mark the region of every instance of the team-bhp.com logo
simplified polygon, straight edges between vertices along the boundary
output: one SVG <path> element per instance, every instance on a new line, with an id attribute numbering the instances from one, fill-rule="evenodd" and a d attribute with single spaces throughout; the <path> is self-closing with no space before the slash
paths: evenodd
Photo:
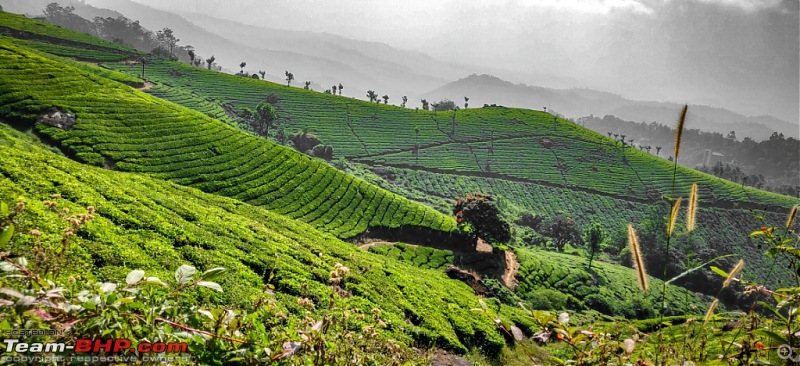
<path id="1" fill-rule="evenodd" d="M 785 360 L 790 361 L 800 362 L 800 348 L 793 348 L 789 345 L 783 344 L 778 347 L 777 352 L 778 350 L 778 355 L 781 359 Z"/>
<path id="2" fill-rule="evenodd" d="M 47 361 L 110 362 L 161 361 L 165 360 L 167 354 L 175 355 L 187 352 L 187 343 L 144 342 L 133 345 L 129 339 L 78 339 L 73 346 L 62 342 L 41 343 L 21 341 L 17 339 L 5 339 L 1 342 L 5 344 L 3 357 L 6 361 L 37 362 Z M 50 356 L 30 356 L 26 354 L 43 354 L 50 354 Z M 64 353 L 73 353 L 69 355 L 60 355 Z M 14 356 L 7 356 L 11 354 L 17 354 Z"/>

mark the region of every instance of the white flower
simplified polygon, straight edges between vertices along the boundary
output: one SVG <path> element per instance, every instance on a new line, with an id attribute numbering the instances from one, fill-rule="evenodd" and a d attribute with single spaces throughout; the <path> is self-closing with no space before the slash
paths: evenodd
<path id="1" fill-rule="evenodd" d="M 559 322 L 565 325 L 566 325 L 569 323 L 570 317 L 568 313 L 567 312 L 563 312 L 559 314 L 558 317 Z"/>
<path id="2" fill-rule="evenodd" d="M 623 341 L 623 348 L 626 353 L 629 354 L 633 352 L 635 347 L 635 341 L 629 338 L 628 338 L 624 340 Z"/>

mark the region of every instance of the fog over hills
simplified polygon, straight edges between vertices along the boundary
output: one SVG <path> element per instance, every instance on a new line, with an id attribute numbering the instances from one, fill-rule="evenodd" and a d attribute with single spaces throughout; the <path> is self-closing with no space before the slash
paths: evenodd
<path id="1" fill-rule="evenodd" d="M 255 2 L 247 0 L 221 4 L 215 1 L 93 0 L 62 0 L 86 18 L 123 14 L 152 30 L 171 27 L 183 45 L 193 45 L 201 57 L 216 56 L 217 63 L 230 72 L 239 71 L 239 62 L 247 62 L 245 72 L 267 71 L 267 79 L 283 83 L 285 70 L 294 73 L 296 86 L 308 81 L 318 90 L 343 83 L 345 95 L 364 99 L 367 90 L 390 95 L 390 103 L 398 104 L 403 94 L 409 97 L 409 106 L 419 106 L 419 99 L 451 98 L 459 104 L 469 95 L 473 107 L 486 103 L 540 109 L 546 106 L 568 117 L 612 114 L 625 120 L 673 123 L 680 103 L 693 104 L 690 127 L 763 139 L 775 131 L 798 138 L 799 130 L 798 4 L 797 0 L 752 2 L 741 0 L 639 0 L 620 2 L 587 0 L 565 1 L 500 1 L 486 4 L 471 0 L 461 2 L 443 1 L 424 5 L 418 2 L 377 4 L 364 2 L 331 2 L 311 0 Z M 50 0 L 1 0 L 1 4 L 10 11 L 37 15 Z"/>
<path id="2" fill-rule="evenodd" d="M 682 105 L 668 102 L 637 101 L 624 98 L 616 94 L 588 89 L 557 89 L 517 84 L 489 75 L 477 75 L 473 74 L 424 94 L 429 100 L 451 99 L 462 105 L 464 96 L 469 96 L 470 107 L 479 107 L 485 104 L 494 104 L 535 109 L 545 109 L 572 119 L 592 115 L 596 116 L 613 115 L 621 119 L 638 122 L 657 122 L 670 126 L 674 125 Z M 732 130 L 740 137 L 748 136 L 756 140 L 766 139 L 774 132 L 782 133 L 788 137 L 800 138 L 797 126 L 770 116 L 747 117 L 725 109 L 693 104 L 689 110 L 687 128 L 698 129 L 726 134 Z"/>

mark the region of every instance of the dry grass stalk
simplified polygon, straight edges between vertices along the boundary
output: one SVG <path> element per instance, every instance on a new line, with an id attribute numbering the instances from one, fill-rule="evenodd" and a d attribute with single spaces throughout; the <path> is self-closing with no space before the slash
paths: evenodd
<path id="1" fill-rule="evenodd" d="M 640 288 L 644 292 L 648 291 L 649 287 L 647 276 L 646 269 L 637 236 L 633 227 L 630 223 L 628 226 L 628 239 L 632 256 L 633 263 L 635 267 Z"/>

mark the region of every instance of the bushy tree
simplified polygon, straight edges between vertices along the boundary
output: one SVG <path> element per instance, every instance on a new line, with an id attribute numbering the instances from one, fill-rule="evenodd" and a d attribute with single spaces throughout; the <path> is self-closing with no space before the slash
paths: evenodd
<path id="1" fill-rule="evenodd" d="M 259 127 L 261 131 L 265 137 L 269 137 L 269 129 L 273 126 L 277 116 L 276 110 L 273 105 L 265 102 L 262 102 L 257 105 L 254 115 L 254 120 Z"/>
<path id="2" fill-rule="evenodd" d="M 500 217 L 500 211 L 492 197 L 481 194 L 469 194 L 463 198 L 456 201 L 453 212 L 459 225 L 465 226 L 470 229 L 474 235 L 491 243 L 505 243 L 511 240 L 510 228 L 509 224 Z"/>
<path id="3" fill-rule="evenodd" d="M 422 108 L 425 110 L 429 110 L 429 103 L 426 99 L 422 99 L 421 101 L 422 105 Z"/>
<path id="4" fill-rule="evenodd" d="M 246 62 L 241 62 L 240 65 L 240 74 L 244 75 L 244 73 L 243 69 L 246 65 Z"/>
<path id="5" fill-rule="evenodd" d="M 456 110 L 456 105 L 453 101 L 448 99 L 444 99 L 444 100 L 437 102 L 432 103 L 433 109 L 436 111 L 441 111 Z"/>
<path id="6" fill-rule="evenodd" d="M 176 38 L 173 31 L 169 28 L 164 28 L 156 32 L 156 38 L 160 45 L 162 47 L 167 50 L 170 57 L 173 55 L 173 51 L 180 39 Z"/>
<path id="7" fill-rule="evenodd" d="M 389 96 L 387 95 L 383 95 L 385 96 L 382 96 L 383 101 L 384 99 L 384 104 L 388 104 Z"/>
<path id="8" fill-rule="evenodd" d="M 540 225 L 540 233 L 552 239 L 555 246 L 558 251 L 563 251 L 564 247 L 567 243 L 571 243 L 575 245 L 580 245 L 583 243 L 579 228 L 573 219 L 568 215 L 561 213 L 551 218 Z"/>
<path id="9" fill-rule="evenodd" d="M 401 107 L 405 108 L 406 104 L 408 100 L 407 96 L 403 96 L 402 99 Z"/>

